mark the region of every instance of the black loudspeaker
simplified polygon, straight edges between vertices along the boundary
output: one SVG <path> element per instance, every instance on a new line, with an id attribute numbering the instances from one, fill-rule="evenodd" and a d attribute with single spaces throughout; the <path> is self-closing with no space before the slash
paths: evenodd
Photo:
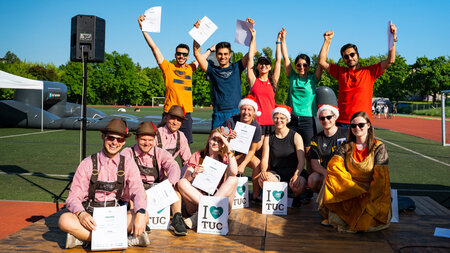
<path id="1" fill-rule="evenodd" d="M 76 15 L 71 20 L 71 41 L 70 60 L 78 62 L 82 61 L 82 56 L 83 52 L 87 52 L 88 56 L 85 60 L 88 62 L 104 62 L 105 36 L 105 20 L 101 18 L 95 16 L 89 15 Z"/>

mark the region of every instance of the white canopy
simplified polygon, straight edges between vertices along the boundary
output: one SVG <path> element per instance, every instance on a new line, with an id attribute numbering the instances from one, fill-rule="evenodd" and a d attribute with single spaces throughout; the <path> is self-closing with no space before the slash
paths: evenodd
<path id="1" fill-rule="evenodd" d="M 0 70 L 0 88 L 24 89 L 34 89 L 43 90 L 43 81 L 34 80 L 14 75 Z"/>

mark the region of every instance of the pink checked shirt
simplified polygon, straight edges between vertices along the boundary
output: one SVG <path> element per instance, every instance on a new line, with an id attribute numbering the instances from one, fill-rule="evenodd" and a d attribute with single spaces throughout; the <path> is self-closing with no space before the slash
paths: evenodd
<path id="1" fill-rule="evenodd" d="M 155 153 L 155 147 L 156 149 L 156 157 L 159 170 L 159 177 L 160 181 L 167 179 L 174 185 L 179 181 L 180 177 L 180 168 L 178 164 L 175 160 L 170 153 L 163 149 L 154 146 L 148 153 L 143 153 L 136 143 L 133 147 L 128 147 L 122 150 L 121 153 L 124 156 L 130 158 L 134 161 L 134 158 L 132 148 L 135 150 L 136 155 L 140 164 L 149 167 L 153 167 L 153 157 Z M 143 182 L 153 183 L 155 180 L 153 176 L 140 175 Z"/>
<path id="2" fill-rule="evenodd" d="M 66 204 L 68 210 L 73 213 L 84 210 L 81 202 L 88 200 L 89 184 L 93 167 L 91 157 L 89 156 L 82 161 L 78 167 L 74 176 L 72 184 Z M 139 170 L 134 160 L 125 157 L 124 166 L 125 173 L 124 177 L 124 188 L 122 194 L 121 200 L 126 201 L 132 200 L 134 203 L 134 210 L 136 211 L 142 208 L 146 209 L 147 204 L 145 191 L 141 180 Z M 112 158 L 107 157 L 102 151 L 97 153 L 99 174 L 98 175 L 98 180 L 113 182 L 117 180 L 117 174 L 120 157 L 118 154 Z M 95 201 L 101 202 L 115 200 L 116 197 L 115 192 L 110 193 L 97 191 L 95 195 Z"/>
<path id="3" fill-rule="evenodd" d="M 176 132 L 172 133 L 167 127 L 168 126 L 158 127 L 158 132 L 160 133 L 161 139 L 162 147 L 167 150 L 168 149 L 176 148 L 177 138 L 177 134 Z M 180 131 L 178 129 L 178 132 L 180 132 L 180 150 L 175 153 L 173 157 L 175 158 L 179 155 L 182 161 L 183 165 L 185 165 L 188 161 L 191 155 L 191 153 L 189 145 L 187 139 L 184 134 L 184 133 Z M 155 139 L 155 144 L 156 146 L 158 142 L 158 138 L 156 134 Z"/>

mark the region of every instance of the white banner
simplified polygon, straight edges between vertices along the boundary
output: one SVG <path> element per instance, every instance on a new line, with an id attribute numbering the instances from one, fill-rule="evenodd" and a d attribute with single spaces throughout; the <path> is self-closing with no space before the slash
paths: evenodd
<path id="1" fill-rule="evenodd" d="M 263 187 L 263 193 L 262 214 L 268 214 L 287 215 L 287 211 L 288 205 L 287 201 L 288 197 L 287 190 L 288 184 L 285 182 L 264 182 Z"/>
<path id="2" fill-rule="evenodd" d="M 249 198 L 248 193 L 249 195 L 248 188 L 248 178 L 246 177 L 238 177 L 238 184 L 236 190 L 235 197 L 234 197 L 232 209 L 236 209 L 245 208 L 249 207 Z"/>
<path id="3" fill-rule="evenodd" d="M 226 235 L 228 232 L 228 215 L 229 211 L 228 202 L 228 197 L 219 197 L 205 196 L 201 196 L 199 202 L 198 214 L 197 233 L 213 234 Z"/>

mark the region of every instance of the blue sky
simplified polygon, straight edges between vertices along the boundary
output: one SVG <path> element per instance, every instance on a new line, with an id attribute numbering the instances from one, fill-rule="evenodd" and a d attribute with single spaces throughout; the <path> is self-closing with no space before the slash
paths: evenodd
<path id="1" fill-rule="evenodd" d="M 294 57 L 301 52 L 310 55 L 319 53 L 323 40 L 322 34 L 328 30 L 334 30 L 335 34 L 328 56 L 338 61 L 340 47 L 347 43 L 353 43 L 358 46 L 361 57 L 387 54 L 387 42 L 386 27 L 389 19 L 398 27 L 398 36 L 397 51 L 406 58 L 408 64 L 413 64 L 417 57 L 426 56 L 430 58 L 449 55 L 450 36 L 448 30 L 450 26 L 450 0 L 406 1 L 386 0 L 372 1 L 353 1 L 347 4 L 343 1 L 308 1 L 298 0 L 268 1 L 264 0 L 254 1 L 207 1 L 201 0 L 189 1 L 169 0 L 165 1 L 133 0 L 129 1 L 107 0 L 13 0 L 0 1 L 0 57 L 4 56 L 7 51 L 11 51 L 22 60 L 59 66 L 68 62 L 70 55 L 70 19 L 78 14 L 93 15 L 106 19 L 105 51 L 109 53 L 113 51 L 128 55 L 143 67 L 153 67 L 157 66 L 153 56 L 140 31 L 137 19 L 147 9 L 154 6 L 162 6 L 161 34 L 150 33 L 166 59 L 173 59 L 175 46 L 180 43 L 193 44 L 188 32 L 197 19 L 207 15 L 219 28 L 203 46 L 202 51 L 214 43 L 221 41 L 234 41 L 236 19 L 254 18 L 256 25 L 258 50 L 268 46 L 275 49 L 276 36 L 282 27 L 286 27 L 289 56 Z M 247 48 L 232 42 L 232 50 L 247 53 Z"/>

